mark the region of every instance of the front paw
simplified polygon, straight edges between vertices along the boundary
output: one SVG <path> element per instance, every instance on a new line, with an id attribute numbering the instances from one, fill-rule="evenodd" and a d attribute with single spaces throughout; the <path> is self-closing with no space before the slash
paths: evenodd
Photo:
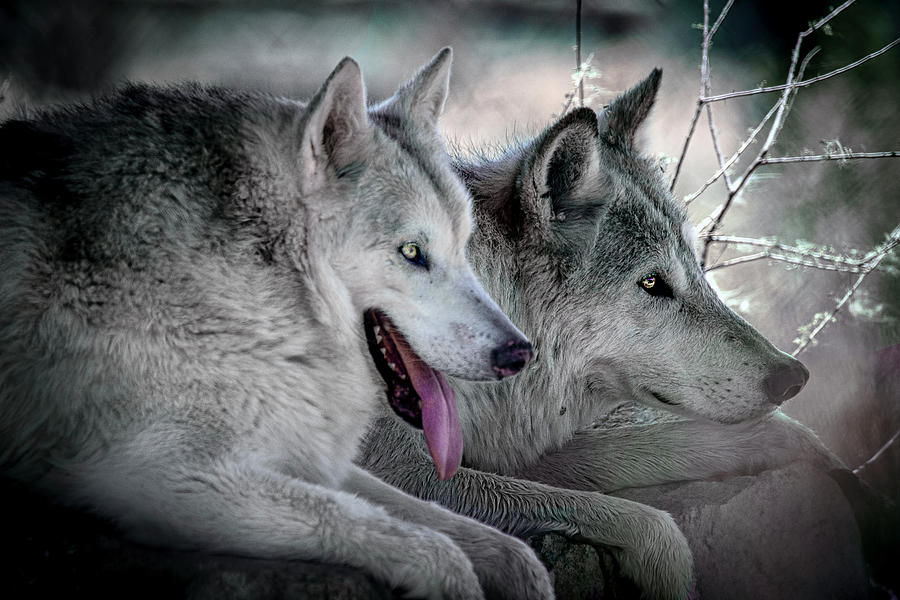
<path id="1" fill-rule="evenodd" d="M 471 561 L 487 599 L 520 600 L 550 600 L 554 597 L 553 586 L 547 570 L 531 548 L 527 544 L 516 538 L 482 524 L 473 521 L 461 523 L 458 527 L 459 536 L 457 540 L 467 556 Z"/>
<path id="2" fill-rule="evenodd" d="M 629 513 L 618 519 L 613 531 L 609 531 L 609 526 L 598 530 L 595 535 L 603 540 L 598 543 L 590 540 L 595 536 L 588 531 L 578 537 L 611 552 L 618 562 L 621 573 L 640 588 L 643 597 L 658 600 L 683 600 L 688 598 L 693 584 L 693 556 L 685 537 L 669 514 L 651 507 L 635 503 Z M 619 541 L 610 543 L 610 534 Z"/>
<path id="3" fill-rule="evenodd" d="M 403 598 L 411 598 L 427 600 L 454 600 L 460 598 L 480 600 L 485 597 L 471 562 L 459 546 L 443 535 L 425 528 L 417 528 L 422 535 L 408 538 L 409 544 L 404 548 L 398 548 L 394 555 L 386 555 L 382 558 L 391 568 L 391 574 L 388 579 Z"/>
<path id="4" fill-rule="evenodd" d="M 554 590 L 547 570 L 530 547 L 525 543 L 509 536 L 503 536 L 508 539 L 501 547 L 503 554 L 500 561 L 489 577 L 480 577 L 487 599 L 523 600 L 553 600 Z M 477 574 L 482 575 L 480 567 L 475 562 Z"/>
<path id="5" fill-rule="evenodd" d="M 651 509 L 655 513 L 643 523 L 642 530 L 635 539 L 633 546 L 620 549 L 618 558 L 623 572 L 640 586 L 646 597 L 658 600 L 682 600 L 688 598 L 693 583 L 693 556 L 685 537 L 668 513 Z"/>

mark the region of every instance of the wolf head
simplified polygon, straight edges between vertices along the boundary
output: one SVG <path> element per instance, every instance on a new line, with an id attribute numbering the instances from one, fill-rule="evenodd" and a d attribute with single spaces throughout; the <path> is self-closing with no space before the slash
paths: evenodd
<path id="1" fill-rule="evenodd" d="M 316 204 L 316 220 L 339 220 L 339 227 L 325 228 L 333 238 L 312 241 L 335 251 L 326 253 L 311 266 L 326 269 L 342 281 L 348 301 L 361 318 L 358 327 L 365 328 L 373 363 L 387 384 L 390 404 L 407 421 L 424 429 L 441 476 L 449 476 L 458 464 L 462 443 L 453 395 L 441 372 L 472 380 L 498 379 L 517 373 L 532 357 L 531 345 L 484 291 L 467 262 L 466 246 L 472 228 L 471 199 L 451 168 L 437 130 L 448 87 L 451 52 L 445 48 L 391 98 L 367 110 L 362 80 L 356 63 L 345 58 L 306 109 L 300 142 L 302 194 Z M 295 254 L 300 257 L 305 251 L 296 247 Z"/>
<path id="2" fill-rule="evenodd" d="M 655 69 L 648 78 L 623 94 L 598 115 L 586 108 L 568 113 L 526 147 L 486 166 L 460 167 L 475 196 L 479 229 L 471 251 L 499 301 L 531 336 L 542 357 L 539 377 L 555 381 L 554 389 L 607 401 L 636 400 L 657 407 L 723 422 L 737 422 L 765 414 L 799 392 L 809 376 L 802 364 L 775 348 L 758 331 L 724 305 L 704 277 L 695 249 L 696 236 L 684 213 L 664 185 L 659 167 L 640 154 L 634 139 L 654 102 L 662 73 Z M 503 254 L 501 274 L 484 251 Z"/>

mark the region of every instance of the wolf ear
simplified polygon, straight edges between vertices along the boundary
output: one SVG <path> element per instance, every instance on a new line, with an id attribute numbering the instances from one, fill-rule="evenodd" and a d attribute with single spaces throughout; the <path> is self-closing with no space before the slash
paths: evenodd
<path id="1" fill-rule="evenodd" d="M 598 141 L 598 122 L 595 112 L 586 108 L 580 108 L 565 115 L 535 140 L 522 166 L 518 184 L 521 215 L 525 229 L 571 243 L 580 243 L 575 238 L 587 236 L 596 230 L 596 218 L 602 196 L 603 178 L 600 171 Z"/>
<path id="2" fill-rule="evenodd" d="M 442 113 L 448 93 L 452 51 L 449 47 L 445 47 L 411 79 L 403 85 L 394 95 L 379 106 L 379 110 L 384 109 L 394 109 L 403 114 L 410 120 L 421 125 L 436 127 L 439 118 Z"/>
<path id="3" fill-rule="evenodd" d="M 366 145 L 372 135 L 365 104 L 365 88 L 358 64 L 348 56 L 339 63 L 308 105 L 301 128 L 300 139 L 301 166 L 303 170 L 302 187 L 314 188 L 321 184 L 326 173 L 339 172 L 362 159 Z"/>
<path id="4" fill-rule="evenodd" d="M 661 69 L 655 68 L 645 79 L 619 96 L 607 107 L 600 114 L 600 134 L 607 143 L 627 149 L 633 149 L 636 134 L 640 126 L 648 115 L 654 103 L 660 84 L 662 73 Z"/>

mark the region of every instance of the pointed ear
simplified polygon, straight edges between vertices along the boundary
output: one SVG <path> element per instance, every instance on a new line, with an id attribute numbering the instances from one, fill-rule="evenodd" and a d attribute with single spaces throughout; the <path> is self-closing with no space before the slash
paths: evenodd
<path id="1" fill-rule="evenodd" d="M 521 226 L 524 233 L 530 231 L 548 239 L 578 242 L 572 238 L 587 235 L 596 230 L 596 214 L 599 210 L 605 180 L 600 171 L 598 142 L 598 124 L 596 114 L 590 109 L 580 108 L 565 115 L 535 140 L 522 165 L 519 177 L 518 191 Z"/>
<path id="2" fill-rule="evenodd" d="M 300 150 L 303 173 L 303 187 L 316 188 L 328 173 L 338 173 L 362 160 L 366 146 L 372 135 L 365 104 L 365 90 L 359 66 L 354 60 L 348 57 L 340 62 L 308 105 L 300 132 Z"/>
<path id="3" fill-rule="evenodd" d="M 607 143 L 629 149 L 634 147 L 635 136 L 640 126 L 648 115 L 654 103 L 660 84 L 662 73 L 661 69 L 655 68 L 645 79 L 618 97 L 600 113 L 600 129 L 601 135 Z"/>
<path id="4" fill-rule="evenodd" d="M 449 47 L 445 47 L 409 81 L 399 88 L 395 95 L 381 104 L 378 109 L 394 109 L 406 115 L 408 119 L 421 125 L 436 127 L 439 118 L 442 113 L 448 93 L 452 51 Z"/>

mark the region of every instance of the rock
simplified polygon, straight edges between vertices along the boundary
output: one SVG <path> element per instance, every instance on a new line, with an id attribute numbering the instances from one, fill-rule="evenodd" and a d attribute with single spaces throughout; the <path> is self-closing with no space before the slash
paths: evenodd
<path id="1" fill-rule="evenodd" d="M 4 481 L 0 487 L 6 511 L 0 572 L 3 582 L 0 586 L 0 596 L 7 598 L 55 598 L 128 599 L 255 600 L 308 599 L 337 600 L 378 600 L 396 598 L 388 588 L 360 571 L 344 566 L 298 561 L 274 561 L 149 548 L 123 540 L 110 523 L 79 511 L 59 507 Z"/>
<path id="2" fill-rule="evenodd" d="M 863 559 L 859 534 L 852 511 L 840 489 L 829 476 L 802 463 L 753 476 L 736 477 L 719 481 L 696 481 L 622 491 L 616 495 L 650 505 L 670 512 L 689 541 L 695 559 L 696 600 L 780 600 L 862 599 L 868 597 L 868 580 Z M 535 547 L 554 574 L 558 598 L 562 600 L 605 598 L 640 598 L 639 592 L 621 582 L 608 555 L 593 553 L 588 546 L 570 543 L 554 535 L 554 539 L 537 539 Z"/>

